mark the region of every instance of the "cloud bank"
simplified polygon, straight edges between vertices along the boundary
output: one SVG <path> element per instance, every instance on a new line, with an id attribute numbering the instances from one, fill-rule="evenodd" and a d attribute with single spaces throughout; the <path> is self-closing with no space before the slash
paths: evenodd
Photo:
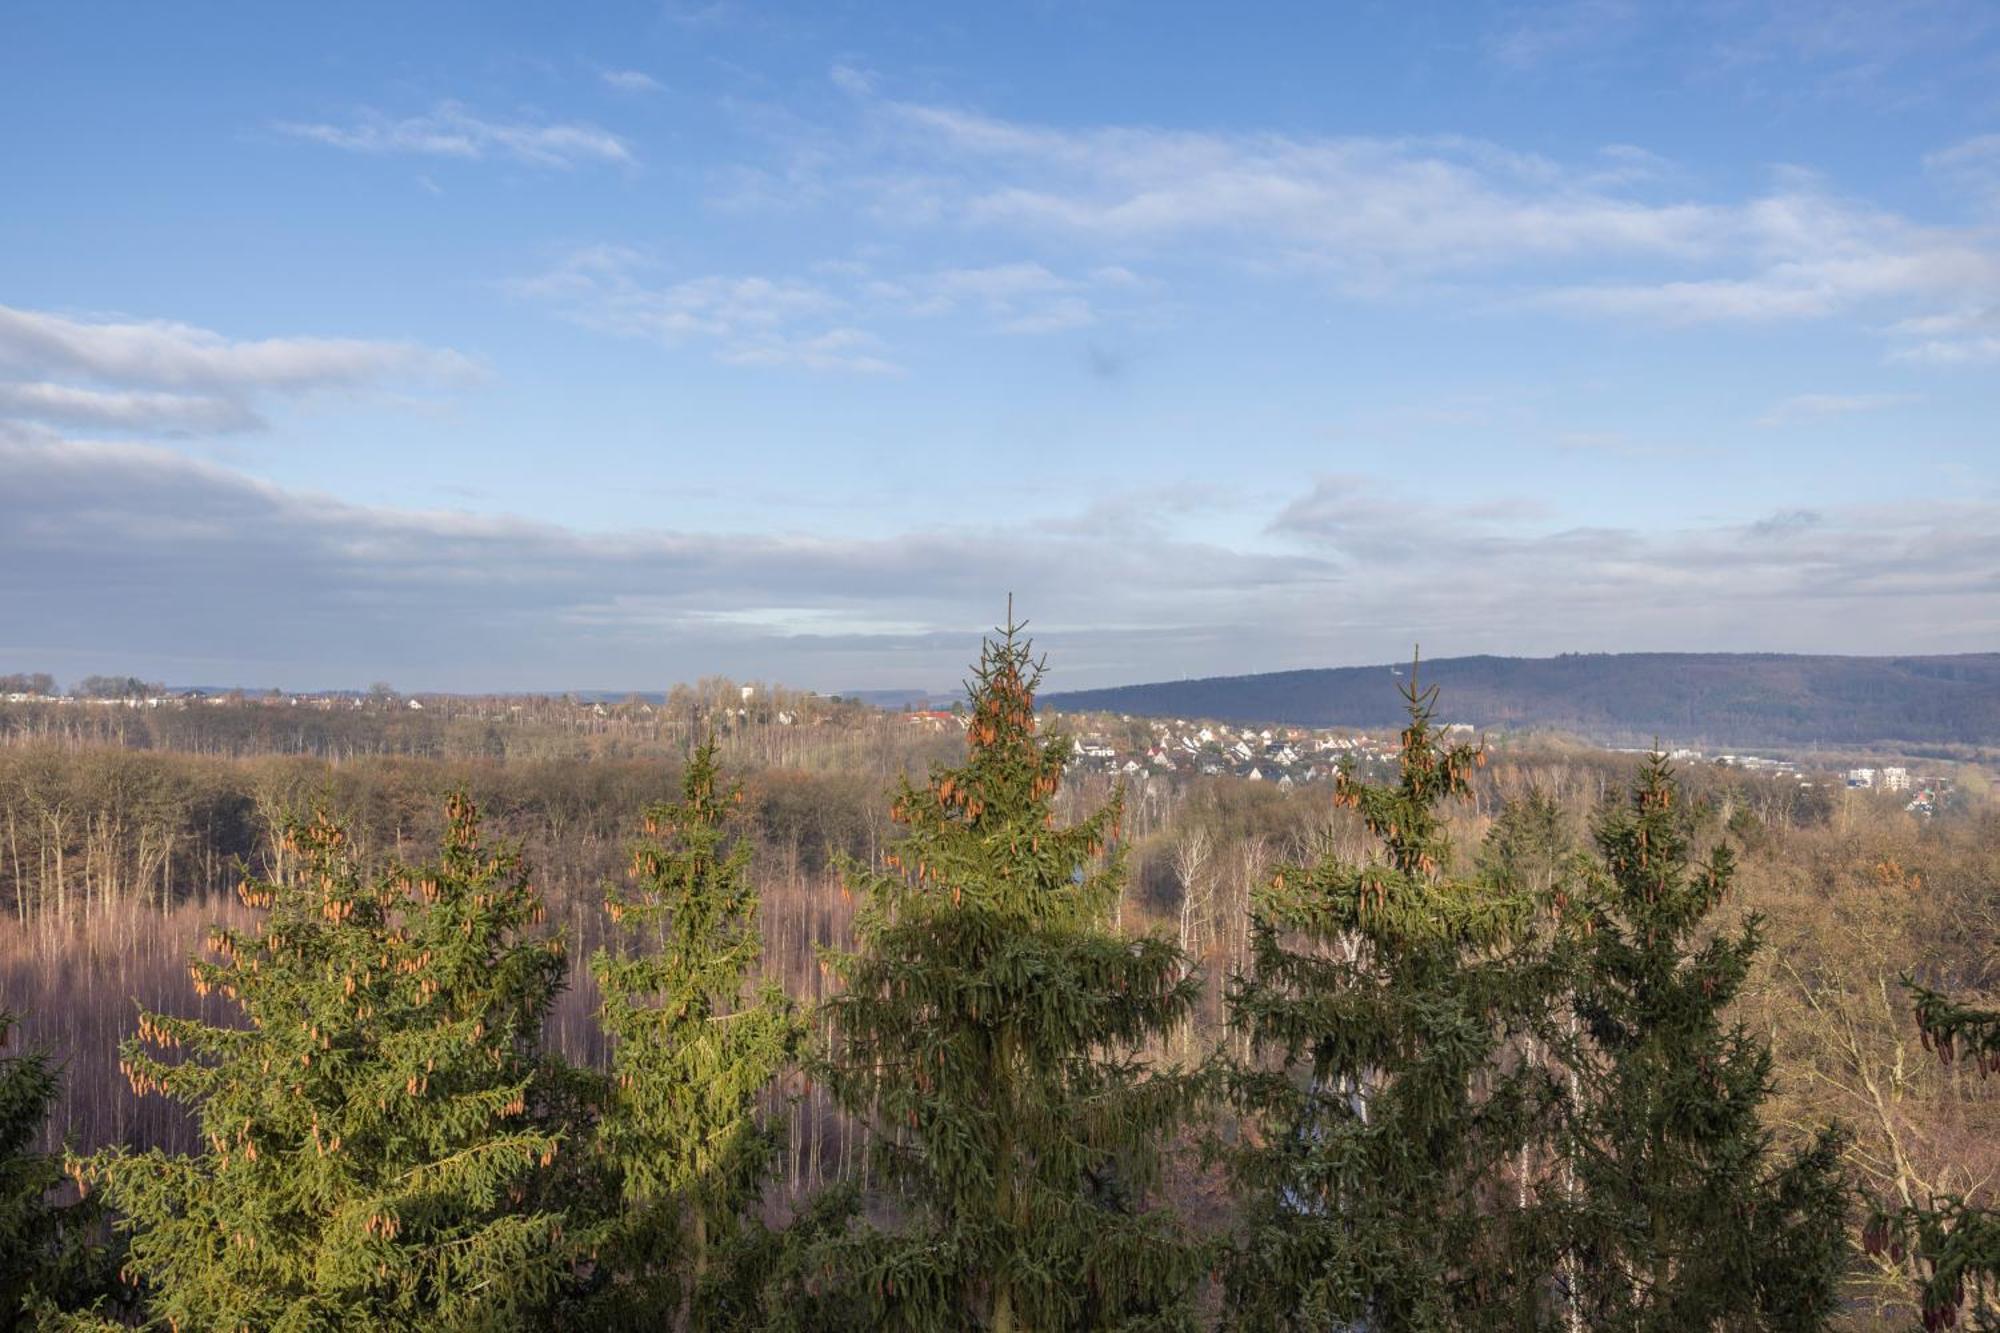
<path id="1" fill-rule="evenodd" d="M 1529 504 L 1454 506 L 1416 499 L 1365 477 L 1325 477 L 1272 514 L 1265 537 L 1228 546 L 1179 535 L 1202 496 L 1180 496 L 1173 505 L 1101 503 L 1065 522 L 919 527 L 864 539 L 673 531 L 589 533 L 522 519 L 367 507 L 277 487 L 151 446 L 73 441 L 41 429 L 0 427 L 0 654 L 24 670 L 134 670 L 186 682 L 341 686 L 386 676 L 410 688 L 648 687 L 717 670 L 834 690 L 868 683 L 937 686 L 954 681 L 1009 591 L 1031 618 L 1065 688 L 1165 675 L 1393 659 L 1417 639 L 1437 653 L 1658 647 L 1863 652 L 1950 652 L 1988 647 L 2000 628 L 2000 504 L 1960 500 L 1794 513 L 1667 532 L 1562 526 Z"/>

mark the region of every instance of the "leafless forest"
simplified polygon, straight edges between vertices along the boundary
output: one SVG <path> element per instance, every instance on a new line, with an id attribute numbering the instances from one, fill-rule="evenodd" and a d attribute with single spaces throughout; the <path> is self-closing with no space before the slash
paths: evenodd
<path id="1" fill-rule="evenodd" d="M 81 1150 L 116 1141 L 190 1146 L 192 1135 L 176 1107 L 131 1095 L 116 1067 L 137 1004 L 224 1019 L 188 987 L 187 964 L 210 923 L 250 917 L 233 892 L 245 874 L 284 875 L 279 834 L 288 818 L 319 805 L 347 824 L 364 857 L 422 859 L 435 847 L 447 793 L 468 789 L 496 832 L 521 844 L 575 959 L 571 988 L 551 1020 L 553 1043 L 575 1060 L 599 1060 L 594 991 L 584 961 L 599 940 L 603 886 L 619 873 L 642 807 L 671 793 L 683 747 L 713 725 L 748 792 L 744 825 L 762 894 L 767 968 L 801 1001 L 819 1000 L 825 983 L 815 949 L 846 942 L 851 910 L 838 870 L 842 858 L 873 859 L 889 835 L 888 796 L 898 774 L 960 753 L 958 728 L 826 701 L 763 695 L 754 709 L 734 706 L 735 687 L 717 681 L 654 709 L 564 707 L 538 719 L 495 701 L 424 713 L 358 709 L 308 718 L 241 703 L 196 716 L 16 709 L 0 717 L 0 1007 L 26 1011 L 28 1032 L 67 1060 L 67 1087 L 50 1134 Z M 1696 765 L 1684 770 L 1716 837 L 1732 840 L 1742 855 L 1738 909 L 1763 914 L 1770 944 L 1741 1020 L 1772 1038 L 1780 1090 L 1772 1131 L 1783 1138 L 1832 1116 L 1854 1132 L 1851 1164 L 1872 1190 L 1910 1200 L 1947 1190 L 1990 1197 L 2000 1168 L 2000 1087 L 1923 1057 L 1898 979 L 1907 974 L 1959 993 L 1991 993 L 2000 921 L 2000 807 L 1973 781 L 1956 807 L 1922 819 L 1890 796 L 1843 790 L 1802 802 L 1797 781 Z M 1244 957 L 1247 893 L 1276 869 L 1330 839 L 1361 851 L 1362 833 L 1320 783 L 1288 790 L 1222 777 L 1139 781 L 1128 792 L 1129 871 L 1122 928 L 1172 932 L 1203 961 L 1207 990 L 1199 1018 L 1163 1057 L 1187 1060 L 1232 1037 L 1220 1025 L 1222 986 Z M 1592 812 L 1629 774 L 1633 757 L 1544 742 L 1500 745 L 1454 825 L 1456 853 L 1472 869 L 1501 809 L 1533 790 L 1551 798 L 1556 819 L 1544 833 L 1551 874 L 1564 841 L 1587 842 Z M 797 1079 L 772 1109 L 790 1128 L 782 1181 L 794 1193 L 861 1171 L 863 1158 L 819 1093 Z M 1062 795 L 1082 805 L 1103 799 L 1111 779 L 1090 775 Z M 1197 1209 L 1204 1182 L 1191 1171 L 1182 1190 Z M 1883 1272 L 1881 1296 L 1900 1294 L 1902 1278 Z"/>

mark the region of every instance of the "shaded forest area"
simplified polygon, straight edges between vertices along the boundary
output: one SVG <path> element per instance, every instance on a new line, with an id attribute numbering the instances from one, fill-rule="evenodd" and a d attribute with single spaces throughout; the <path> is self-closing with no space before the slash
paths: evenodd
<path id="1" fill-rule="evenodd" d="M 255 694 L 173 695 L 135 680 L 116 682 L 132 692 L 58 699 L 41 690 L 0 699 L 0 743 L 119 748 L 234 757 L 297 755 L 336 761 L 373 757 L 473 760 L 609 759 L 682 756 L 712 730 L 724 738 L 732 759 L 758 767 L 834 767 L 878 773 L 903 763 L 918 735 L 902 715 L 878 711 L 851 700 L 712 678 L 647 699 L 595 700 L 543 695 L 409 697 L 381 684 L 365 696 Z M 50 677 L 14 676 L 21 683 Z"/>
<path id="2" fill-rule="evenodd" d="M 854 947 L 854 910 L 840 865 L 881 866 L 899 836 L 890 818 L 896 780 L 961 756 L 965 740 L 884 715 L 816 727 L 736 710 L 721 687 L 681 715 L 502 723 L 473 716 L 360 714 L 347 743 L 228 724 L 228 740 L 159 714 L 102 715 L 127 730 L 110 736 L 15 711 L 0 760 L 0 1005 L 26 1014 L 25 1031 L 64 1061 L 64 1085 L 49 1133 L 80 1152 L 120 1142 L 187 1150 L 198 1143 L 187 1113 L 158 1097 L 135 1098 L 116 1064 L 138 1007 L 224 1023 L 230 1006 L 190 990 L 187 964 L 215 923 L 249 928 L 258 915 L 236 899 L 245 878 L 284 880 L 299 869 L 285 823 L 317 808 L 345 829 L 361 864 L 419 861 L 445 837 L 449 796 L 468 792 L 492 837 L 518 845 L 573 965 L 546 1021 L 553 1047 L 585 1067 L 605 1067 L 597 984 L 584 962 L 605 938 L 604 889 L 621 878 L 645 810 L 674 793 L 683 771 L 675 750 L 713 725 L 725 765 L 745 781 L 740 829 L 762 905 L 763 969 L 831 1038 L 824 950 Z M 1761 913 L 1767 940 L 1734 1014 L 1772 1046 L 1776 1095 L 1765 1111 L 1778 1143 L 1802 1146 L 1830 1118 L 1848 1127 L 1845 1165 L 1873 1195 L 1914 1205 L 1944 1194 L 1990 1199 L 2000 1167 L 2000 1096 L 1976 1070 L 1927 1060 L 1899 978 L 1973 996 L 2000 988 L 2000 811 L 1988 803 L 1923 821 L 1871 792 L 1801 794 L 1797 782 L 1696 765 L 1682 774 L 1702 838 L 1723 839 L 1740 859 L 1726 914 Z M 1129 867 L 1112 911 L 1116 932 L 1164 937 L 1201 964 L 1185 1020 L 1152 1041 L 1155 1059 L 1192 1069 L 1210 1052 L 1251 1059 L 1249 1031 L 1227 1023 L 1227 986 L 1253 962 L 1252 901 L 1280 867 L 1327 857 L 1367 861 L 1377 840 L 1326 783 L 1285 791 L 1226 778 L 1145 783 L 1127 793 L 1119 817 Z M 1471 776 L 1468 799 L 1440 808 L 1450 859 L 1436 873 L 1558 882 L 1634 777 L 1632 756 L 1514 746 Z M 791 1071 L 765 1097 L 780 1134 L 770 1211 L 836 1186 L 881 1187 L 864 1141 L 829 1091 Z M 1858 1261 L 1847 1288 L 1853 1327 L 1909 1305 L 1910 1282 L 1899 1255 Z M 1227 1225 L 1218 1174 L 1187 1153 L 1172 1162 L 1165 1188 L 1199 1228 Z M 1064 782 L 1053 805 L 1065 825 L 1112 797 L 1108 779 Z"/>
<path id="3" fill-rule="evenodd" d="M 1449 716 L 1490 729 L 1559 731 L 1614 745 L 1647 745 L 1657 739 L 1680 745 L 1830 748 L 1901 744 L 1918 753 L 1985 753 L 2000 745 L 2000 653 L 1926 657 L 1883 657 L 1658 653 L 1654 654 L 1570 654 L 1544 659 L 1474 656 L 1424 662 L 1425 678 L 1442 686 Z M 1389 667 L 1353 667 L 1218 677 L 1052 694 L 1048 701 L 1057 708 L 1314 726 L 1378 727 L 1397 723 Z"/>

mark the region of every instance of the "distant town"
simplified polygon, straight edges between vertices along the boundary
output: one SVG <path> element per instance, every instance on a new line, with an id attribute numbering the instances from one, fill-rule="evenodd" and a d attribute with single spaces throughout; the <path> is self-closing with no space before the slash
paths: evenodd
<path id="1" fill-rule="evenodd" d="M 1392 766 L 1400 747 L 1397 736 L 1331 728 L 1277 727 L 1120 716 L 1114 720 L 1101 713 L 1064 716 L 1076 738 L 1075 768 L 1122 777 L 1231 775 L 1252 782 L 1271 782 L 1286 790 L 1300 783 L 1331 779 L 1343 762 L 1370 776 L 1370 766 Z M 1792 776 L 1804 787 L 1827 785 L 1911 794 L 1906 807 L 1913 814 L 1930 815 L 1952 784 L 1947 776 L 1917 776 L 1904 766 L 1862 767 L 1820 772 L 1792 760 L 1737 753 L 1707 755 L 1699 749 L 1671 748 L 1667 757 L 1676 764 L 1711 764 L 1775 777 Z M 1467 722 L 1450 722 L 1441 729 L 1469 742 L 1481 735 L 1480 727 Z M 1642 754 L 1648 751 L 1631 747 L 1602 747 L 1614 753 Z"/>
<path id="2" fill-rule="evenodd" d="M 507 695 L 405 694 L 384 683 L 356 692 L 173 688 L 131 677 L 91 677 L 62 692 L 47 674 L 0 676 L 0 703 L 65 709 L 187 710 L 232 707 L 324 713 L 396 712 L 490 722 L 525 719 L 588 725 L 622 719 L 644 723 L 671 711 L 725 729 L 837 725 L 864 717 L 936 733 L 964 728 L 962 711 L 934 707 L 935 699 L 918 696 L 903 707 L 867 702 L 863 696 L 832 695 L 714 679 L 664 692 Z M 1244 724 L 1087 711 L 1056 715 L 1075 741 L 1072 771 L 1127 779 L 1229 777 L 1286 788 L 1330 779 L 1344 763 L 1366 776 L 1377 776 L 1392 766 L 1400 745 L 1396 734 L 1348 728 Z M 1785 758 L 1673 746 L 1667 756 L 1677 764 L 1711 764 L 1772 777 L 1794 777 L 1802 788 L 1828 785 L 1907 796 L 1906 810 L 1930 816 L 1953 787 L 1949 775 L 1916 772 L 1904 764 L 1820 768 Z M 1440 729 L 1466 742 L 1486 738 L 1481 726 L 1453 720 Z M 1644 747 L 1605 747 L 1610 753 L 1642 754 Z"/>

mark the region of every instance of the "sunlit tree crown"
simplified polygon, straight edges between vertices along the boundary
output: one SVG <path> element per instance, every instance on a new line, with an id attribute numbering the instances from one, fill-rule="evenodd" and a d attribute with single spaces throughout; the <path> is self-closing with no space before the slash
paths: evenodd
<path id="1" fill-rule="evenodd" d="M 240 1019 L 228 1028 L 145 1011 L 123 1063 L 135 1091 L 171 1096 L 197 1113 L 204 1149 L 192 1157 L 114 1150 L 73 1164 L 81 1180 L 101 1187 L 127 1219 L 131 1275 L 145 1284 L 156 1319 L 181 1329 L 503 1328 L 535 1320 L 569 1275 L 562 1207 L 542 1197 L 541 1181 L 564 1148 L 563 1135 L 537 1117 L 540 1028 L 566 972 L 561 940 L 535 932 L 544 911 L 517 854 L 485 847 L 471 802 L 454 798 L 438 861 L 367 877 L 352 861 L 345 832 L 322 817 L 288 834 L 302 869 L 285 883 L 246 882 L 241 896 L 269 913 L 254 931 L 216 930 L 209 941 L 212 957 L 190 967 L 196 991 L 223 995 Z"/>
<path id="2" fill-rule="evenodd" d="M 1013 624 L 987 643 L 970 689 L 966 762 L 900 788 L 892 812 L 907 833 L 877 871 L 850 867 L 849 881 L 863 893 L 855 951 L 828 957 L 843 987 L 831 1004 L 836 1037 L 826 1071 L 841 1104 L 872 1123 L 884 1168 L 905 1193 L 901 1225 L 856 1231 L 822 1247 L 801 1321 L 829 1321 L 837 1298 L 858 1327 L 1023 1329 L 1177 1327 L 1188 1317 L 1187 1298 L 1202 1257 L 1150 1196 L 1161 1153 L 1190 1109 L 1192 1081 L 1150 1066 L 1142 1053 L 1182 1021 L 1197 991 L 1186 957 L 1162 937 L 1126 938 L 1111 931 L 1111 913 L 1122 884 L 1118 796 L 1076 822 L 1057 826 L 1053 806 L 1070 748 L 1064 738 L 1039 736 L 1033 703 L 1041 667 Z"/>

